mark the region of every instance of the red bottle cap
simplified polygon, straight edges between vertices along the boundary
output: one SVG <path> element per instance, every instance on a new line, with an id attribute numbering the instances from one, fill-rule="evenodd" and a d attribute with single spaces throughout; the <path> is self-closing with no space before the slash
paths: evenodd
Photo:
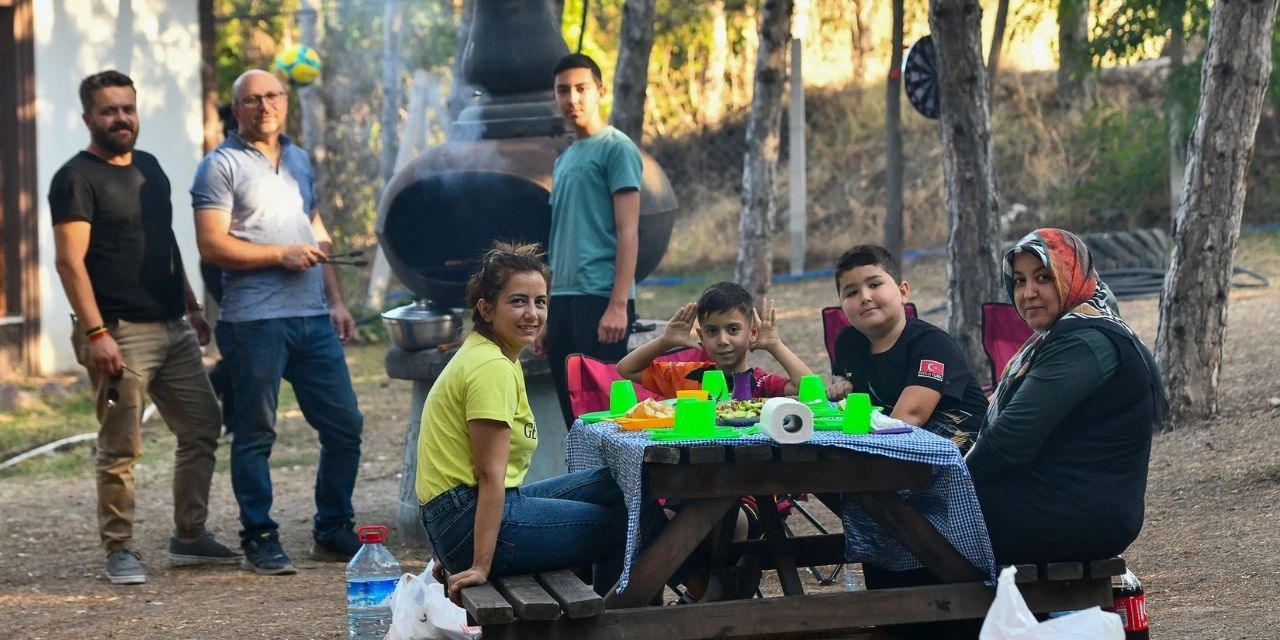
<path id="1" fill-rule="evenodd" d="M 357 528 L 356 532 L 358 539 L 361 543 L 368 544 L 374 543 L 381 544 L 387 539 L 388 529 L 385 525 L 365 525 Z"/>

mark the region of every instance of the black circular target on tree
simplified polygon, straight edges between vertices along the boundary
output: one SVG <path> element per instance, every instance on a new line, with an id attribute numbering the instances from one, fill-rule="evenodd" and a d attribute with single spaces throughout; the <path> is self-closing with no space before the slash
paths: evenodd
<path id="1" fill-rule="evenodd" d="M 939 117 L 939 102 L 937 81 L 936 52 L 931 36 L 925 36 L 914 43 L 908 51 L 903 63 L 903 81 L 908 101 L 919 113 L 928 118 L 935 119 Z"/>

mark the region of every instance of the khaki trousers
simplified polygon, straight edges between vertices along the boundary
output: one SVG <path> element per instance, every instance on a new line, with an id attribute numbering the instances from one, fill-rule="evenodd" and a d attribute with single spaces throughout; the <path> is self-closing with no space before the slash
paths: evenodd
<path id="1" fill-rule="evenodd" d="M 221 420 L 216 398 L 205 372 L 196 334 L 183 319 L 139 324 L 122 320 L 108 324 L 128 369 L 118 376 L 106 375 L 94 369 L 89 359 L 88 342 L 77 329 L 72 338 L 78 360 L 88 371 L 95 395 L 99 425 L 96 472 L 100 537 L 108 553 L 128 546 L 131 541 L 135 506 L 132 469 L 141 455 L 141 420 L 145 395 L 149 395 L 177 442 L 174 463 L 173 490 L 175 537 L 194 538 L 205 533 L 208 499 Z M 107 401 L 109 395 L 116 399 L 113 405 Z"/>

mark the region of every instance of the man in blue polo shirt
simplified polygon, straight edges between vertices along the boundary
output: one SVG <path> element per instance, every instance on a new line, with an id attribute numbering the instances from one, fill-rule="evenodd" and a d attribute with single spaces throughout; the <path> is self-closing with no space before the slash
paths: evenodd
<path id="1" fill-rule="evenodd" d="M 362 420 L 341 347 L 354 331 L 354 321 L 343 303 L 333 266 L 325 263 L 333 245 L 317 210 L 312 168 L 307 153 L 283 134 L 288 101 L 282 84 L 268 72 L 253 70 L 241 74 L 232 87 L 233 110 L 240 127 L 200 163 L 191 189 L 199 249 L 203 259 L 223 269 L 223 296 L 217 336 L 229 362 L 236 411 L 232 419 L 231 467 L 233 491 L 240 506 L 245 569 L 268 575 L 296 573 L 279 541 L 277 523 L 270 518 L 272 495 L 269 465 L 281 377 L 290 381 L 304 416 L 318 433 L 321 447 L 316 481 L 312 557 L 324 560 L 348 560 L 360 546 L 352 530 L 354 514 L 351 498 L 359 466 Z"/>

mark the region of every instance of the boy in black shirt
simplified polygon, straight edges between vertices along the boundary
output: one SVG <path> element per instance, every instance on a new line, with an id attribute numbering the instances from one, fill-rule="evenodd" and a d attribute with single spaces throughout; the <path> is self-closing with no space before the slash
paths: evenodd
<path id="1" fill-rule="evenodd" d="M 907 318 L 903 306 L 910 294 L 909 283 L 901 279 L 899 264 L 887 250 L 875 245 L 859 245 L 845 252 L 835 264 L 835 276 L 842 307 L 852 326 L 843 330 L 837 337 L 832 385 L 828 389 L 828 398 L 838 401 L 853 392 L 870 393 L 873 405 L 882 406 L 887 415 L 951 439 L 964 453 L 976 437 L 986 411 L 986 401 L 956 342 L 944 331 L 922 320 Z"/>

